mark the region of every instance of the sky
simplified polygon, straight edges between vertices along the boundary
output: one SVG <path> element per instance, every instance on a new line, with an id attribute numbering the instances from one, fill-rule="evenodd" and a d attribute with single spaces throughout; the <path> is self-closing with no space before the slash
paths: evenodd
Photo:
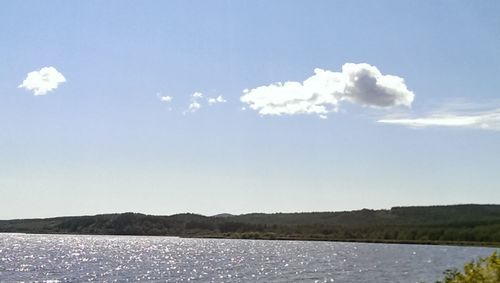
<path id="1" fill-rule="evenodd" d="M 100 214 L 129 211 L 162 215 L 189 212 L 209 215 L 223 213 L 330 211 L 389 208 L 394 206 L 500 202 L 500 1 L 95 1 L 4 1 L 0 5 L 0 219 Z"/>

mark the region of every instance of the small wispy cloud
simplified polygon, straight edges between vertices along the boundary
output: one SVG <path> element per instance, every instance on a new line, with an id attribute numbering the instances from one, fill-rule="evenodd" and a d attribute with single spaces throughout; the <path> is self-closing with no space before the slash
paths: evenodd
<path id="1" fill-rule="evenodd" d="M 168 103 L 172 101 L 173 99 L 173 97 L 169 96 L 161 96 L 160 99 L 163 103 L 164 102 Z"/>
<path id="2" fill-rule="evenodd" d="M 156 95 L 160 100 L 161 102 L 170 103 L 173 99 L 173 97 L 171 96 L 166 95 L 162 95 L 162 93 L 158 92 L 157 91 Z"/>
<path id="3" fill-rule="evenodd" d="M 208 98 L 207 101 L 209 106 L 211 106 L 215 104 L 222 103 L 226 103 L 227 101 L 227 100 L 223 98 L 223 97 L 219 95 L 218 97 L 214 98 Z"/>
<path id="4" fill-rule="evenodd" d="M 183 113 L 185 114 L 188 112 L 193 113 L 199 110 L 202 106 L 199 100 L 203 98 L 203 93 L 199 92 L 196 92 L 192 94 L 190 98 L 190 103 L 187 110 Z"/>
<path id="5" fill-rule="evenodd" d="M 33 91 L 34 96 L 45 95 L 49 92 L 58 88 L 59 84 L 66 82 L 65 77 L 55 68 L 50 66 L 48 67 L 44 67 L 37 71 L 33 71 L 27 74 L 27 76 L 23 82 L 17 87 L 22 88 L 28 90 Z"/>
<path id="6" fill-rule="evenodd" d="M 378 120 L 379 123 L 402 125 L 413 128 L 438 127 L 453 127 L 474 128 L 490 130 L 500 130 L 500 108 L 495 110 L 477 112 L 465 114 L 448 113 L 444 112 L 435 113 L 422 117 L 386 118 Z"/>
<path id="7" fill-rule="evenodd" d="M 169 105 L 168 110 L 168 111 L 172 111 L 171 103 L 173 99 L 173 96 L 163 95 L 159 92 L 157 92 L 156 95 L 162 103 Z"/>
<path id="8" fill-rule="evenodd" d="M 377 67 L 365 63 L 359 64 L 345 63 L 340 72 L 336 72 L 317 68 L 312 76 L 302 82 L 290 81 L 261 86 L 251 89 L 245 89 L 240 99 L 252 109 L 263 115 L 277 115 L 314 114 L 322 118 L 327 118 L 327 114 L 338 111 L 339 104 L 344 101 L 364 106 L 379 108 L 388 108 L 398 106 L 410 107 L 414 99 L 414 93 L 408 89 L 402 77 L 382 74 Z"/>

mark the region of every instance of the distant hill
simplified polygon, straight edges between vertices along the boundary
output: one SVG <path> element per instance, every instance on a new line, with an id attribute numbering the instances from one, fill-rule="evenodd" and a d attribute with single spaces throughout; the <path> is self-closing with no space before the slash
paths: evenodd
<path id="1" fill-rule="evenodd" d="M 234 215 L 227 213 L 223 213 L 215 215 L 211 216 L 213 217 L 223 217 L 221 218 L 233 217 Z"/>
<path id="2" fill-rule="evenodd" d="M 276 213 L 272 214 L 259 213 L 239 215 L 222 214 L 210 217 L 194 214 L 180 214 L 168 216 L 155 216 L 136 213 L 110 214 L 91 216 L 62 217 L 41 219 L 0 220 L 0 232 L 43 233 L 135 235 L 162 235 L 188 237 L 210 237 L 264 239 L 288 239 L 389 242 L 420 243 L 483 244 L 500 246 L 500 205 L 471 205 L 461 205 L 414 207 L 395 207 L 388 210 L 373 210 L 367 209 L 345 212 Z"/>

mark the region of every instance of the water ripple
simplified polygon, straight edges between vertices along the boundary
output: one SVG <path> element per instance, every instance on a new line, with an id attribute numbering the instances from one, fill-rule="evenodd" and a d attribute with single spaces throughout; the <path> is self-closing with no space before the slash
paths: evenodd
<path id="1" fill-rule="evenodd" d="M 494 249 L 488 248 L 409 245 L 397 245 L 327 242 L 277 241 L 197 239 L 186 239 L 167 237 L 100 236 L 0 234 L 0 282 L 139 282 L 323 282 L 433 282 L 442 277 L 442 272 L 448 268 L 459 267 L 465 262 L 491 253 Z"/>

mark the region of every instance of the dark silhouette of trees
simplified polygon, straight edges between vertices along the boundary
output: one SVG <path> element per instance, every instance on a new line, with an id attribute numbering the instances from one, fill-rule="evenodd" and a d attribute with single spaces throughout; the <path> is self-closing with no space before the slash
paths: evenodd
<path id="1" fill-rule="evenodd" d="M 249 214 L 233 216 L 229 215 L 222 217 L 210 217 L 194 214 L 180 214 L 169 216 L 155 216 L 136 213 L 108 214 L 105 215 L 0 221 L 0 232 L 51 233 L 84 234 L 141 235 L 160 235 L 194 237 L 220 237 L 254 239 L 298 239 L 321 240 L 373 241 L 434 243 L 449 242 L 490 243 L 500 245 L 500 205 L 455 205 L 451 206 L 405 207 L 395 207 L 389 210 L 372 210 L 366 209 L 348 212 L 277 213 L 273 214 Z"/>

